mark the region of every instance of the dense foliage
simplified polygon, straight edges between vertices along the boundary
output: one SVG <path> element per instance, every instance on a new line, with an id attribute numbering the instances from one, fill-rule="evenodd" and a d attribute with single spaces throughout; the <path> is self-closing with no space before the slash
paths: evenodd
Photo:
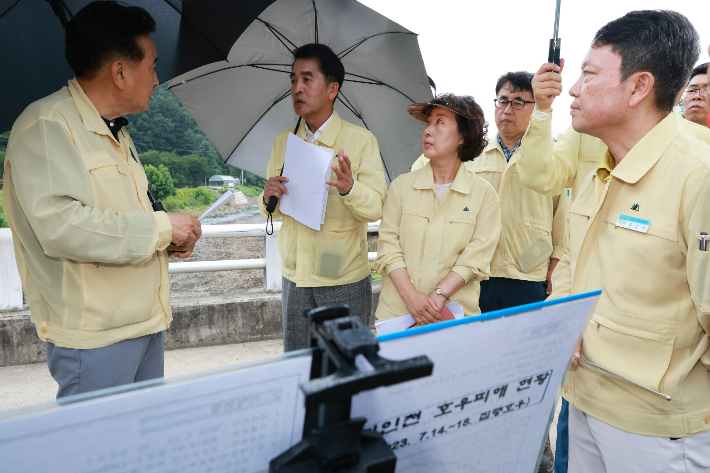
<path id="1" fill-rule="evenodd" d="M 157 200 L 162 200 L 172 195 L 175 195 L 176 192 L 173 180 L 167 167 L 161 164 L 157 167 L 150 165 L 144 165 L 146 176 L 149 183 L 150 189 Z"/>
<path id="2" fill-rule="evenodd" d="M 2 191 L 0 191 L 0 228 L 8 228 L 8 224 L 6 218 L 4 214 L 3 203 L 3 198 Z"/>
<path id="3" fill-rule="evenodd" d="M 177 187 L 195 187 L 205 184 L 205 179 L 215 175 L 224 175 L 241 176 L 241 170 L 223 163 L 215 148 L 187 111 L 172 93 L 167 91 L 167 83 L 158 87 L 148 110 L 127 117 L 130 121 L 128 129 L 144 164 L 156 166 L 162 164 L 169 169 Z M 245 172 L 245 184 L 263 188 L 265 181 L 261 178 Z"/>

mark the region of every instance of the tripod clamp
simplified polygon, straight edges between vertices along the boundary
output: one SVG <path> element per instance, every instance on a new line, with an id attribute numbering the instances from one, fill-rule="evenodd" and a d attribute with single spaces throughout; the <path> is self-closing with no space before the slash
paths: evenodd
<path id="1" fill-rule="evenodd" d="M 270 461 L 270 473 L 340 472 L 347 473 L 365 472 L 372 473 L 393 473 L 396 465 L 396 456 L 378 432 L 361 430 L 367 421 L 364 417 L 350 419 L 352 396 L 360 392 L 404 382 L 431 375 L 434 365 L 425 355 L 399 361 L 386 360 L 378 355 L 379 343 L 370 330 L 356 317 L 349 315 L 349 309 L 345 304 L 308 310 L 303 313 L 309 324 L 309 346 L 321 348 L 314 351 L 310 381 L 301 385 L 305 395 L 306 414 L 302 441 Z"/>

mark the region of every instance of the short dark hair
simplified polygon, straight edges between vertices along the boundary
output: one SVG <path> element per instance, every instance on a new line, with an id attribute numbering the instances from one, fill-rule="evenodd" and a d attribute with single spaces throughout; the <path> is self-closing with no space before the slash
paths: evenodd
<path id="1" fill-rule="evenodd" d="M 659 111 L 670 112 L 675 104 L 676 97 L 687 81 L 693 66 L 699 57 L 700 49 L 699 35 L 687 18 L 680 13 L 664 10 L 632 11 L 623 16 L 606 24 L 596 34 L 592 44 L 593 49 L 611 44 L 612 51 L 621 57 L 621 76 L 623 81 L 636 72 L 643 71 L 651 73 L 655 79 L 654 90 L 655 104 Z"/>
<path id="2" fill-rule="evenodd" d="M 710 64 L 706 62 L 706 63 L 696 66 L 692 71 L 688 80 L 692 80 L 695 76 L 700 75 L 707 74 L 708 72 L 708 64 Z"/>
<path id="3" fill-rule="evenodd" d="M 485 120 L 484 112 L 472 96 L 457 96 L 453 94 L 441 94 L 429 102 L 429 106 L 424 111 L 428 116 L 436 106 L 441 106 L 455 112 L 458 132 L 464 142 L 458 147 L 458 155 L 462 162 L 472 161 L 481 154 L 487 145 L 487 141 L 486 137 L 488 129 L 488 124 Z"/>
<path id="4" fill-rule="evenodd" d="M 513 86 L 513 91 L 525 91 L 533 93 L 532 84 L 533 74 L 526 71 L 519 71 L 517 72 L 509 72 L 499 77 L 499 78 L 496 84 L 496 96 L 505 85 L 509 83 Z"/>
<path id="5" fill-rule="evenodd" d="M 90 3 L 76 13 L 65 28 L 66 44 L 65 55 L 70 66 L 77 77 L 90 79 L 96 76 L 100 70 L 107 62 L 119 59 L 139 63 L 145 58 L 145 52 L 136 40 L 137 36 L 149 34 L 155 31 L 156 22 L 144 8 L 125 6 L 111 0 L 98 0 Z"/>
<path id="6" fill-rule="evenodd" d="M 341 89 L 344 81 L 345 72 L 343 64 L 335 53 L 327 46 L 323 44 L 314 43 L 310 43 L 297 48 L 293 52 L 294 62 L 299 59 L 316 59 L 319 64 L 320 71 L 325 77 L 327 85 L 333 82 L 339 83 L 339 90 Z"/>

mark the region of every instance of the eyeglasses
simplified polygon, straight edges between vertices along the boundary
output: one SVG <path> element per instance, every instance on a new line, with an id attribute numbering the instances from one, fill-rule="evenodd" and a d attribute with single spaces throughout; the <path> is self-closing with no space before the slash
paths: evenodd
<path id="1" fill-rule="evenodd" d="M 707 86 L 704 87 L 695 89 L 686 89 L 685 92 L 685 96 L 691 98 L 689 97 L 693 97 L 697 92 L 700 96 L 707 96 Z"/>
<path id="2" fill-rule="evenodd" d="M 530 103 L 531 104 L 536 103 L 533 101 L 510 100 L 504 99 L 494 99 L 495 107 L 501 109 L 505 109 L 510 104 L 513 110 L 520 110 L 524 109 L 525 105 Z"/>

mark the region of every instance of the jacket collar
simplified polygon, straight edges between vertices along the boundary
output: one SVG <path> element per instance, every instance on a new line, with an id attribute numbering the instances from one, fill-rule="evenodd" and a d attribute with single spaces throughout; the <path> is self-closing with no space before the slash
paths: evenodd
<path id="1" fill-rule="evenodd" d="M 507 169 L 516 163 L 518 158 L 520 155 L 520 150 L 522 146 L 522 140 L 521 145 L 512 155 L 509 160 L 506 160 L 505 156 L 501 147 L 497 139 L 490 139 L 489 137 L 487 145 L 482 153 L 482 155 L 485 153 L 496 153 L 496 159 L 499 159 L 504 169 Z"/>
<path id="2" fill-rule="evenodd" d="M 102 135 L 113 137 L 110 131 L 94 105 L 85 93 L 75 77 L 68 82 L 68 88 L 77 109 L 82 119 L 84 126 L 90 131 Z"/>
<path id="3" fill-rule="evenodd" d="M 430 161 L 418 173 L 413 184 L 413 188 L 421 190 L 428 189 L 435 191 L 435 185 L 433 176 L 433 172 Z M 451 189 L 462 194 L 469 194 L 471 190 L 469 179 L 470 175 L 464 163 L 462 162 L 458 170 Z"/>
<path id="4" fill-rule="evenodd" d="M 612 171 L 611 176 L 629 184 L 635 184 L 651 169 L 666 151 L 671 144 L 680 134 L 680 129 L 677 120 L 672 113 L 670 113 L 650 131 L 635 145 Z"/>
<path id="5" fill-rule="evenodd" d="M 341 120 L 338 113 L 334 110 L 331 118 L 325 129 L 316 141 L 332 148 L 339 133 L 341 128 Z M 299 137 L 306 140 L 305 120 L 301 120 L 301 124 L 296 134 Z"/>

